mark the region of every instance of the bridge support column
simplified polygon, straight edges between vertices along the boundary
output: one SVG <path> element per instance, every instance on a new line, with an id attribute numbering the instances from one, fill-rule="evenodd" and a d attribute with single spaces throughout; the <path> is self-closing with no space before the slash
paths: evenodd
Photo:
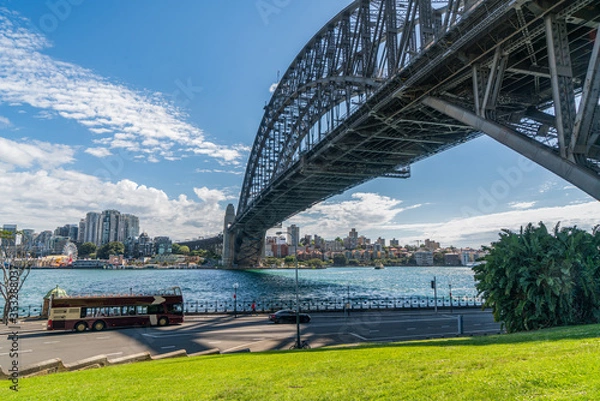
<path id="1" fill-rule="evenodd" d="M 423 100 L 423 104 L 455 119 L 471 126 L 484 133 L 506 146 L 512 149 L 575 185 L 596 199 L 600 201 L 600 176 L 581 166 L 561 157 L 543 145 L 509 128 L 478 116 L 467 110 L 440 99 L 428 96 Z"/>
<path id="2" fill-rule="evenodd" d="M 223 239 L 222 262 L 224 268 L 233 268 L 234 256 L 234 233 L 229 229 L 235 218 L 234 204 L 229 204 L 226 209 L 224 221 Z"/>

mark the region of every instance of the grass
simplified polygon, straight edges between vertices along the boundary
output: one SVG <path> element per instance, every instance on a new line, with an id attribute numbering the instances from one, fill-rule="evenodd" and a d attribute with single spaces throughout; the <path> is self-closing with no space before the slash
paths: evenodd
<path id="1" fill-rule="evenodd" d="M 600 400 L 600 324 L 550 329 L 529 333 L 483 337 L 408 342 L 382 345 L 368 345 L 355 348 L 345 348 L 221 355 L 155 361 L 77 372 L 64 373 L 20 380 L 19 393 L 8 390 L 8 383 L 1 383 L 0 400 L 13 400 L 243 400 L 446 400 Z"/>

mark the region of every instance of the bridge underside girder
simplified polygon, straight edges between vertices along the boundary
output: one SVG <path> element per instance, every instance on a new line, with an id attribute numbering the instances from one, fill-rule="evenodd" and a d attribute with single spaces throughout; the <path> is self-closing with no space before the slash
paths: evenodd
<path id="1" fill-rule="evenodd" d="M 334 29 L 323 29 L 296 59 L 278 88 L 280 99 L 271 100 L 275 108 L 268 107 L 250 159 L 239 208 L 232 228 L 236 233 L 237 264 L 252 267 L 259 259 L 265 230 L 321 201 L 371 179 L 384 176 L 408 178 L 411 164 L 473 138 L 484 132 L 558 174 L 597 198 L 600 178 L 600 80 L 597 31 L 600 21 L 600 4 L 595 0 L 521 1 L 490 0 L 483 2 L 449 2 L 446 9 L 433 11 L 416 0 L 395 0 L 397 8 L 405 4 L 403 18 L 394 24 L 387 18 L 388 36 L 373 34 L 371 38 L 393 37 L 394 30 L 404 32 L 396 43 L 398 52 L 391 57 L 398 64 L 396 69 L 354 69 L 353 73 L 367 75 L 329 80 L 337 85 L 345 81 L 352 88 L 340 95 L 343 86 L 321 88 L 322 76 L 315 86 L 298 70 L 323 72 L 337 54 L 341 61 L 365 57 L 365 50 L 378 48 L 367 40 L 370 26 L 378 26 L 378 20 L 365 24 L 357 34 L 363 44 L 352 57 L 343 46 L 349 28 L 343 16 L 333 21 L 341 23 L 337 50 L 332 50 L 318 35 L 333 35 Z M 344 96 L 356 98 L 358 108 L 348 101 L 347 115 L 335 119 L 329 130 L 312 137 L 305 116 L 320 116 L 319 105 L 335 108 Z M 393 0 L 358 0 L 357 22 L 374 4 L 391 11 Z M 422 36 L 413 36 L 416 9 L 430 25 L 419 31 Z M 319 48 L 326 62 L 316 59 L 314 48 Z M 286 97 L 288 87 L 298 88 Z M 329 103 L 322 100 L 323 96 L 331 96 Z M 378 77 L 377 70 L 389 73 Z M 310 63 L 301 60 L 311 55 Z M 350 5 L 342 14 L 352 12 Z"/>

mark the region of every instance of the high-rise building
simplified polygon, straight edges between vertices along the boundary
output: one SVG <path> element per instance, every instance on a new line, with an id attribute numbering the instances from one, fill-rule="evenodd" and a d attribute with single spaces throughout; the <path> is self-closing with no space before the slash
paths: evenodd
<path id="1" fill-rule="evenodd" d="M 345 241 L 345 245 L 347 249 L 355 249 L 358 245 L 358 233 L 355 228 L 352 228 L 348 236 Z"/>
<path id="2" fill-rule="evenodd" d="M 124 236 L 119 241 L 124 241 L 127 239 L 137 237 L 139 236 L 139 217 L 129 214 L 122 214 L 123 219 L 124 227 L 122 231 Z"/>
<path id="3" fill-rule="evenodd" d="M 101 230 L 102 232 L 102 214 L 94 212 L 87 212 L 85 220 L 85 233 L 83 242 L 89 242 L 93 243 L 98 246 L 102 246 Z"/>
<path id="4" fill-rule="evenodd" d="M 81 243 L 85 242 L 85 219 L 81 219 L 79 223 L 78 230 L 77 242 L 81 244 Z"/>
<path id="5" fill-rule="evenodd" d="M 101 229 L 101 245 L 103 245 L 114 241 L 118 241 L 119 228 L 120 212 L 116 210 L 106 210 L 102 212 L 101 219 L 102 224 Z"/>
<path id="6" fill-rule="evenodd" d="M 13 238 L 11 239 L 2 239 L 0 243 L 5 246 L 13 246 L 17 244 L 17 225 L 15 224 L 4 224 L 2 228 L 3 231 L 11 232 L 9 233 L 13 234 Z"/>

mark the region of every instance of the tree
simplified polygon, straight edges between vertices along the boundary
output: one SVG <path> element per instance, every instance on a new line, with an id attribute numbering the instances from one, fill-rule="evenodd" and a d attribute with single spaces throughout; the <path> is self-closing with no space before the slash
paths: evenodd
<path id="1" fill-rule="evenodd" d="M 307 261 L 306 264 L 311 267 L 316 268 L 322 267 L 323 263 L 324 262 L 320 259 L 316 258 L 312 258 Z"/>
<path id="2" fill-rule="evenodd" d="M 292 265 L 296 263 L 296 257 L 291 255 L 284 257 L 284 263 L 288 266 Z"/>
<path id="3" fill-rule="evenodd" d="M 6 325 L 10 322 L 15 324 L 18 317 L 18 294 L 30 272 L 33 261 L 32 259 L 23 257 L 19 258 L 17 254 L 16 241 L 16 235 L 22 232 L 13 232 L 5 230 L 0 230 L 0 267 L 4 277 L 0 283 L 0 293 L 4 301 L 4 305 L 2 317 L 2 323 Z"/>
<path id="4" fill-rule="evenodd" d="M 182 245 L 175 243 L 173 243 L 172 246 L 172 253 L 175 254 L 182 254 L 186 255 L 190 254 L 190 248 L 186 245 Z M 198 255 L 191 255 L 194 256 L 200 256 Z"/>
<path id="5" fill-rule="evenodd" d="M 348 264 L 348 258 L 342 253 L 335 253 L 333 257 L 333 265 L 338 266 L 347 266 Z"/>
<path id="6" fill-rule="evenodd" d="M 485 306 L 492 306 L 495 319 L 502 322 L 508 332 L 531 330 L 554 326 L 600 322 L 600 231 L 597 226 L 590 234 L 575 227 L 559 229 L 559 224 L 554 228 L 553 233 L 549 233 L 545 225 L 541 222 L 538 228 L 530 224 L 518 233 L 503 229 L 500 235 L 500 240 L 485 248 L 489 253 L 484 259 L 485 263 L 474 266 L 476 285 L 479 292 L 485 299 Z"/>
<path id="7" fill-rule="evenodd" d="M 124 247 L 123 243 L 114 241 L 101 246 L 97 251 L 98 258 L 103 259 L 108 259 L 110 255 L 120 255 L 124 254 Z"/>
<path id="8" fill-rule="evenodd" d="M 88 257 L 95 252 L 96 252 L 97 248 L 97 247 L 94 243 L 90 242 L 85 242 L 78 247 L 78 256 L 81 257 Z"/>

